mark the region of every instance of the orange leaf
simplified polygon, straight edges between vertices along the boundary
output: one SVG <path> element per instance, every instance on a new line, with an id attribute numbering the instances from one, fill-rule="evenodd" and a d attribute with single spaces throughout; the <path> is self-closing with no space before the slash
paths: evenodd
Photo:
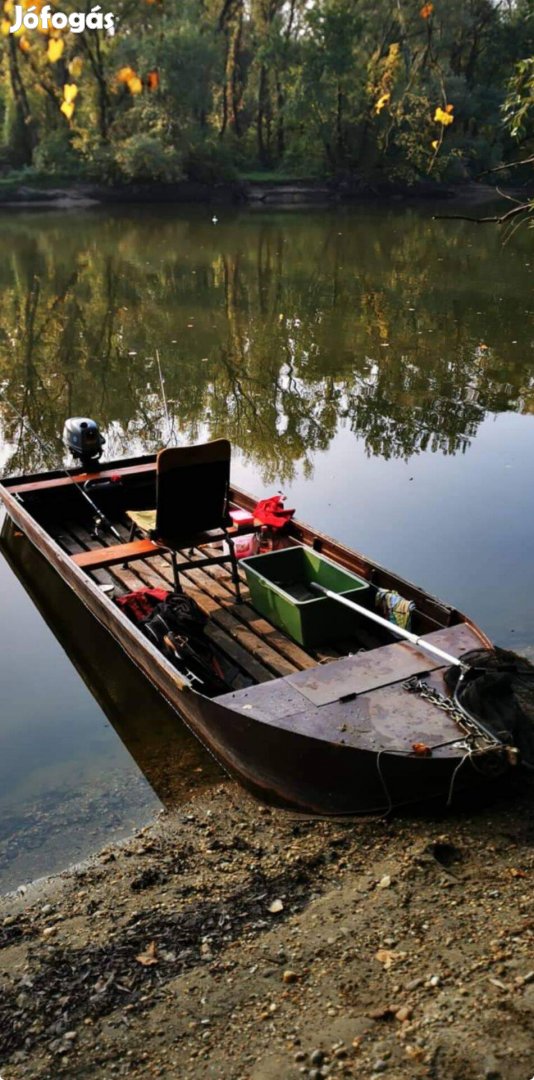
<path id="1" fill-rule="evenodd" d="M 150 966 L 158 963 L 157 950 L 157 946 L 155 941 L 151 941 L 147 947 L 144 953 L 139 954 L 136 958 L 137 961 L 144 966 Z"/>
<path id="2" fill-rule="evenodd" d="M 452 113 L 454 109 L 454 105 L 452 104 L 447 104 L 445 108 L 445 111 L 448 113 Z"/>
<path id="3" fill-rule="evenodd" d="M 26 53 L 31 51 L 31 46 L 28 40 L 23 36 L 19 41 L 19 47 L 22 52 Z"/>
<path id="4" fill-rule="evenodd" d="M 135 71 L 130 67 L 124 67 L 119 70 L 116 77 L 118 82 L 123 84 L 127 84 L 130 80 L 136 77 Z"/>
<path id="5" fill-rule="evenodd" d="M 148 91 L 153 91 L 157 90 L 159 86 L 160 80 L 159 74 L 157 70 L 153 70 L 148 73 L 146 79 Z"/>
<path id="6" fill-rule="evenodd" d="M 434 6 L 432 2 L 427 3 L 421 8 L 419 13 L 421 18 L 428 19 L 433 12 Z"/>
<path id="7" fill-rule="evenodd" d="M 74 103 L 65 101 L 60 105 L 60 110 L 66 117 L 69 121 L 72 117 L 75 109 Z"/>
<path id="8" fill-rule="evenodd" d="M 53 63 L 57 62 L 62 57 L 64 50 L 64 42 L 61 40 L 57 40 L 51 39 L 48 45 L 47 56 L 50 62 Z"/>

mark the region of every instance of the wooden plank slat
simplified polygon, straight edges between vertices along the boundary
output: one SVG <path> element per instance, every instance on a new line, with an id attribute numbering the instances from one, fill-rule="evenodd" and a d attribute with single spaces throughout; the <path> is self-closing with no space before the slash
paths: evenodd
<path id="1" fill-rule="evenodd" d="M 102 550 L 100 541 L 96 539 L 82 526 L 75 522 L 66 522 L 60 539 L 62 547 L 72 556 L 90 550 Z M 117 566 L 112 566 L 107 570 L 90 570 L 89 574 L 93 580 L 98 580 L 100 574 L 105 573 L 119 594 L 139 589 L 139 578 L 128 569 L 124 568 L 119 571 Z"/>
<path id="2" fill-rule="evenodd" d="M 77 555 L 84 551 L 83 546 L 74 540 L 68 531 L 64 531 L 63 526 L 54 531 L 50 530 L 50 534 L 53 538 L 63 549 L 68 555 Z M 93 572 L 92 576 L 98 585 L 116 585 L 109 571 L 104 569 L 97 569 Z"/>
<path id="3" fill-rule="evenodd" d="M 81 568 L 94 570 L 98 568 L 150 557 L 157 553 L 159 549 L 158 545 L 147 539 L 120 544 L 115 544 L 109 547 L 103 547 L 99 545 L 93 550 L 83 551 L 72 556 L 73 561 Z"/>

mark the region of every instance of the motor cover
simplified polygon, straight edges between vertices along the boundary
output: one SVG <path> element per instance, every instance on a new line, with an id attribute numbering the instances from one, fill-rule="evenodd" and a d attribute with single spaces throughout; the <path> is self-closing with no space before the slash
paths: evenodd
<path id="1" fill-rule="evenodd" d="M 88 465 L 100 459 L 105 440 L 101 433 L 98 425 L 93 419 L 84 417 L 71 417 L 65 421 L 63 433 L 63 442 L 74 458 L 81 461 L 83 465 Z"/>

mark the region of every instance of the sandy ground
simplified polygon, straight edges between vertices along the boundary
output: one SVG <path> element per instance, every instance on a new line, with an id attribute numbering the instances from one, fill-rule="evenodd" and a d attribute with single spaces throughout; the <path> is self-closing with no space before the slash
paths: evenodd
<path id="1" fill-rule="evenodd" d="M 128 1077 L 209 1078 L 224 1080 L 320 1080 L 325 1076 L 403 1080 L 530 1080 L 534 1072 L 534 974 L 532 880 L 534 868 L 533 780 L 517 777 L 514 788 L 483 808 L 431 817 L 412 815 L 387 820 L 307 821 L 261 808 L 230 782 L 203 793 L 121 846 L 108 847 L 91 863 L 0 902 L 0 1074 L 3 1080 Z"/>

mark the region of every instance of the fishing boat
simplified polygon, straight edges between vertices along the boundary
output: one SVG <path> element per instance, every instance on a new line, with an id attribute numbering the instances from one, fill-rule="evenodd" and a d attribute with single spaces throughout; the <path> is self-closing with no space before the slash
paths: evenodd
<path id="1" fill-rule="evenodd" d="M 481 721 L 460 706 L 445 677 L 453 664 L 463 673 L 463 655 L 492 649 L 490 640 L 468 617 L 392 572 L 295 518 L 287 519 L 270 552 L 238 562 L 233 549 L 237 537 L 251 526 L 259 500 L 229 484 L 226 495 L 229 526 L 223 540 L 207 532 L 185 551 L 132 524 L 132 506 L 141 514 L 158 505 L 163 489 L 160 455 L 141 456 L 102 463 L 97 453 L 83 457 L 75 467 L 2 479 L 0 497 L 16 529 L 30 541 L 221 765 L 253 795 L 271 805 L 313 815 L 353 815 L 388 811 L 395 807 L 432 800 L 450 803 L 462 789 L 485 787 L 515 764 L 516 752 Z M 181 652 L 171 634 L 162 649 L 119 601 L 147 590 L 186 596 L 202 614 L 204 638 L 218 660 L 219 679 L 205 684 L 194 668 L 174 661 Z M 400 596 L 411 612 L 411 629 L 404 631 L 376 613 L 375 598 L 383 592 Z M 210 492 L 189 482 L 179 512 L 188 520 Z M 303 600 L 290 577 L 304 561 L 318 571 Z"/>

